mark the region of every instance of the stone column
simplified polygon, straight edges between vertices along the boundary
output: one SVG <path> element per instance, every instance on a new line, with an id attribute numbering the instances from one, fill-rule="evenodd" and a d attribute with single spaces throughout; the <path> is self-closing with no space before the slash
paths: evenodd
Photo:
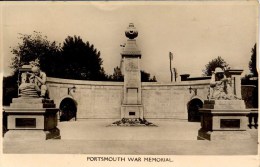
<path id="1" fill-rule="evenodd" d="M 141 52 L 137 47 L 135 38 L 138 36 L 138 32 L 134 26 L 134 24 L 130 23 L 129 26 L 125 32 L 125 34 L 128 39 L 125 45 L 121 54 L 124 64 L 123 68 L 124 78 L 124 96 L 123 103 L 121 109 L 121 118 L 139 118 L 143 119 L 143 109 L 141 97 L 141 77 L 140 68 Z"/>
<path id="2" fill-rule="evenodd" d="M 226 70 L 227 74 L 231 79 L 232 77 L 232 85 L 234 89 L 234 92 L 233 92 L 236 96 L 237 97 L 240 99 L 242 99 L 241 88 L 241 75 L 243 71 L 244 70 L 236 69 L 228 69 L 230 70 Z"/>

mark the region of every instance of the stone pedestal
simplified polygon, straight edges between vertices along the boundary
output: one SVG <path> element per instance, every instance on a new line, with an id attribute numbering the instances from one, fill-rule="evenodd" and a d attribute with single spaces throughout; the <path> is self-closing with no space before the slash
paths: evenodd
<path id="1" fill-rule="evenodd" d="M 258 109 L 250 109 L 250 114 L 248 116 L 249 125 L 248 125 L 250 129 L 253 127 L 256 129 L 258 128 L 258 118 L 259 114 L 258 113 Z"/>
<path id="2" fill-rule="evenodd" d="M 201 128 L 198 133 L 198 139 L 201 140 L 230 140 L 247 139 L 251 138 L 250 134 L 246 131 L 247 127 L 247 123 L 248 121 L 246 116 L 250 113 L 246 108 L 245 110 L 245 105 L 243 100 L 215 100 L 213 101 L 205 101 L 203 108 L 199 110 L 201 114 Z"/>
<path id="3" fill-rule="evenodd" d="M 127 43 L 123 47 L 123 49 L 121 53 L 123 65 L 121 68 L 122 72 L 124 75 L 124 93 L 121 108 L 121 120 L 112 123 L 112 126 L 156 126 L 144 119 L 144 108 L 142 104 L 141 87 L 141 70 L 140 65 L 141 55 L 141 51 L 138 49 L 135 38 L 138 36 L 138 32 L 132 23 L 130 23 L 129 26 L 125 32 L 126 37 L 128 38 Z"/>
<path id="4" fill-rule="evenodd" d="M 125 33 L 128 38 L 127 42 L 121 54 L 124 64 L 123 68 L 124 78 L 124 95 L 122 104 L 121 109 L 121 118 L 131 119 L 134 118 L 139 119 L 137 118 L 143 119 L 143 108 L 141 98 L 141 79 L 140 66 L 141 52 L 138 48 L 136 44 L 136 40 L 133 38 L 137 37 L 138 33 L 133 24 L 130 24 L 128 28 Z"/>
<path id="5" fill-rule="evenodd" d="M 57 113 L 59 109 L 55 108 L 55 104 L 54 104 L 53 100 L 38 98 L 25 98 L 21 97 L 19 98 L 14 98 L 11 103 L 10 107 L 4 109 L 7 116 L 7 128 L 8 130 L 4 136 L 5 140 L 38 140 L 57 139 L 61 139 L 59 129 L 55 126 L 57 126 Z"/>
<path id="6" fill-rule="evenodd" d="M 124 118 L 130 119 L 137 118 L 143 119 L 144 118 L 143 115 L 143 106 L 141 105 L 122 105 L 121 108 L 121 119 Z"/>
<path id="7" fill-rule="evenodd" d="M 141 98 L 141 80 L 140 67 L 140 63 L 139 65 L 140 58 L 135 56 L 129 57 L 125 55 L 123 55 L 124 63 L 124 92 L 123 103 L 121 107 L 121 118 L 138 118 L 143 119 L 143 108 Z"/>

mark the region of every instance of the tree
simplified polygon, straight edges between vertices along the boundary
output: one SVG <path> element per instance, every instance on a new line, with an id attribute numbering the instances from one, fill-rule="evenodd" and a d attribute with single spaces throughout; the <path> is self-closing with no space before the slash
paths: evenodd
<path id="1" fill-rule="evenodd" d="M 122 74 L 121 69 L 117 66 L 118 67 L 114 68 L 114 72 L 111 77 L 111 80 L 114 81 L 124 81 L 124 76 Z"/>
<path id="2" fill-rule="evenodd" d="M 257 67 L 256 60 L 256 44 L 255 44 L 251 51 L 251 59 L 249 63 L 249 68 L 251 72 L 253 75 L 253 77 L 258 77 Z"/>
<path id="3" fill-rule="evenodd" d="M 212 75 L 212 71 L 214 71 L 216 67 L 221 67 L 223 69 L 230 69 L 229 65 L 228 65 L 224 59 L 219 56 L 218 57 L 212 60 L 205 66 L 205 70 L 203 70 L 204 75 L 206 76 L 210 76 Z"/>
<path id="4" fill-rule="evenodd" d="M 20 38 L 22 41 L 22 43 L 18 43 L 18 46 L 14 47 L 11 52 L 15 55 L 12 61 L 11 67 L 17 72 L 18 68 L 25 64 L 29 64 L 29 62 L 34 60 L 38 58 L 40 62 L 40 67 L 42 71 L 46 72 L 47 76 L 52 77 L 57 77 L 69 79 L 95 80 L 107 80 L 107 76 L 102 66 L 102 60 L 100 57 L 100 52 L 87 42 L 85 43 L 80 37 L 74 36 L 75 37 L 68 36 L 63 43 L 63 46 L 57 45 L 56 42 L 52 42 L 48 41 L 46 36 L 44 36 L 39 32 L 34 31 L 32 35 L 20 34 L 19 40 Z"/>
<path id="5" fill-rule="evenodd" d="M 12 102 L 12 98 L 17 97 L 18 95 L 18 87 L 17 82 L 18 72 L 15 73 L 15 74 L 11 76 L 3 77 L 3 93 L 2 95 L 3 99 L 3 103 L 4 107 L 6 104 L 6 106 L 10 104 Z"/>
<path id="6" fill-rule="evenodd" d="M 41 69 L 46 72 L 48 76 L 55 76 L 56 66 L 57 60 L 59 56 L 60 52 L 60 46 L 57 45 L 56 42 L 52 42 L 48 41 L 46 36 L 41 36 L 43 35 L 39 32 L 34 31 L 32 35 L 20 34 L 19 39 L 22 40 L 22 43 L 18 43 L 18 46 L 14 47 L 11 52 L 14 54 L 14 58 L 12 59 L 11 68 L 13 68 L 15 73 L 18 69 L 18 68 L 25 64 L 29 64 L 29 62 L 34 60 L 38 58 L 40 62 Z"/>
<path id="7" fill-rule="evenodd" d="M 94 45 L 90 45 L 89 42 L 84 43 L 80 37 L 67 37 L 64 42 L 62 47 L 55 42 L 49 41 L 46 36 L 43 36 L 42 33 L 34 31 L 31 35 L 19 34 L 18 38 L 22 41 L 17 46 L 13 47 L 11 51 L 14 55 L 14 57 L 10 66 L 14 71 L 13 75 L 8 77 L 4 77 L 3 86 L 3 104 L 6 105 L 10 104 L 12 98 L 17 97 L 18 93 L 17 81 L 18 75 L 18 70 L 22 65 L 29 64 L 30 61 L 33 61 L 38 58 L 40 62 L 40 67 L 42 71 L 46 72 L 47 76 L 52 77 L 58 77 L 70 79 L 102 80 L 108 80 L 108 75 L 106 75 L 102 66 L 102 60 L 100 57 L 100 53 L 94 47 Z"/>
<path id="8" fill-rule="evenodd" d="M 157 82 L 156 78 L 154 75 L 151 79 L 150 77 L 150 74 L 142 70 L 141 71 L 141 82 Z"/>
<path id="9" fill-rule="evenodd" d="M 18 95 L 18 87 L 17 83 L 18 77 L 18 68 L 25 64 L 29 64 L 29 62 L 35 60 L 37 57 L 39 60 L 41 65 L 41 69 L 46 72 L 48 76 L 55 76 L 56 67 L 54 63 L 58 61 L 54 61 L 58 58 L 60 51 L 59 52 L 60 47 L 55 43 L 57 42 L 52 42 L 48 41 L 46 36 L 41 36 L 43 35 L 39 32 L 34 31 L 32 35 L 20 34 L 19 35 L 18 40 L 19 38 L 22 42 L 20 43 L 16 46 L 12 48 L 11 53 L 15 54 L 13 59 L 12 57 L 12 62 L 10 66 L 13 70 L 13 74 L 11 76 L 5 77 L 3 79 L 3 105 L 9 105 L 11 102 L 12 98 L 17 97 Z"/>
<path id="10" fill-rule="evenodd" d="M 251 51 L 251 58 L 249 62 L 249 69 L 251 73 L 250 75 L 245 75 L 241 80 L 241 84 L 244 85 L 248 85 L 246 86 L 242 86 L 242 96 L 244 100 L 247 107 L 250 108 L 258 108 L 258 76 L 256 58 L 256 44 L 255 44 Z"/>
<path id="11" fill-rule="evenodd" d="M 124 77 L 122 73 L 120 68 L 117 66 L 118 67 L 114 68 L 114 72 L 110 77 L 109 75 L 109 80 L 112 81 L 124 81 Z M 152 78 L 149 76 L 152 76 L 148 73 L 142 70 L 140 71 L 141 75 L 141 82 L 157 82 L 156 78 L 154 75 Z"/>
<path id="12" fill-rule="evenodd" d="M 58 65 L 60 70 L 59 72 L 59 76 L 58 77 L 70 79 L 91 80 L 107 80 L 107 76 L 105 73 L 104 69 L 102 68 L 102 64 L 103 62 L 100 56 L 100 52 L 95 49 L 93 44 L 92 46 L 89 42 L 85 42 L 78 36 L 73 36 L 75 37 L 68 36 L 65 40 L 61 49 L 61 53 L 60 62 L 56 65 Z"/>

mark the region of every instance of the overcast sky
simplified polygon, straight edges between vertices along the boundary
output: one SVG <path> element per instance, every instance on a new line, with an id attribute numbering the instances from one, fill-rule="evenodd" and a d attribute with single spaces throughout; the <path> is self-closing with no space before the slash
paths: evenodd
<path id="1" fill-rule="evenodd" d="M 38 31 L 47 36 L 49 41 L 56 41 L 61 44 L 67 36 L 77 35 L 81 37 L 84 41 L 88 41 L 92 44 L 101 52 L 101 56 L 104 62 L 103 65 L 106 72 L 112 74 L 113 68 L 120 65 L 121 58 L 120 53 L 121 49 L 119 45 L 125 43 L 126 39 L 124 32 L 129 23 L 134 23 L 139 32 L 137 39 L 137 43 L 142 52 L 142 57 L 141 61 L 142 69 L 156 76 L 160 82 L 170 82 L 169 59 L 169 51 L 174 52 L 174 59 L 173 66 L 177 68 L 178 74 L 189 73 L 193 76 L 201 76 L 204 68 L 207 63 L 214 58 L 220 56 L 225 59 L 230 66 L 234 68 L 242 68 L 248 71 L 248 63 L 250 59 L 251 49 L 257 41 L 256 35 L 257 31 L 257 7 L 256 3 L 250 2 L 236 2 L 232 4 L 229 2 L 223 2 L 219 3 L 213 2 L 202 2 L 153 3 L 119 3 L 115 2 L 91 3 L 84 2 L 78 3 L 59 2 L 41 3 L 10 3 L 4 4 L 2 8 L 2 48 L 1 53 L 4 57 L 4 75 L 10 75 L 11 71 L 8 67 L 12 56 L 10 47 L 16 46 L 19 41 L 17 33 L 30 34 L 34 31 Z"/>

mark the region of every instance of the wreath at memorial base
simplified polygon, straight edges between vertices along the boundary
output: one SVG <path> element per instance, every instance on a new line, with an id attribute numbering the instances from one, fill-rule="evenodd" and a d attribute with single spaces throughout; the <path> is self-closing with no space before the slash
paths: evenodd
<path id="1" fill-rule="evenodd" d="M 122 119 L 111 124 L 111 126 L 156 126 L 156 125 L 150 122 L 145 119 L 135 118 L 122 118 Z"/>

